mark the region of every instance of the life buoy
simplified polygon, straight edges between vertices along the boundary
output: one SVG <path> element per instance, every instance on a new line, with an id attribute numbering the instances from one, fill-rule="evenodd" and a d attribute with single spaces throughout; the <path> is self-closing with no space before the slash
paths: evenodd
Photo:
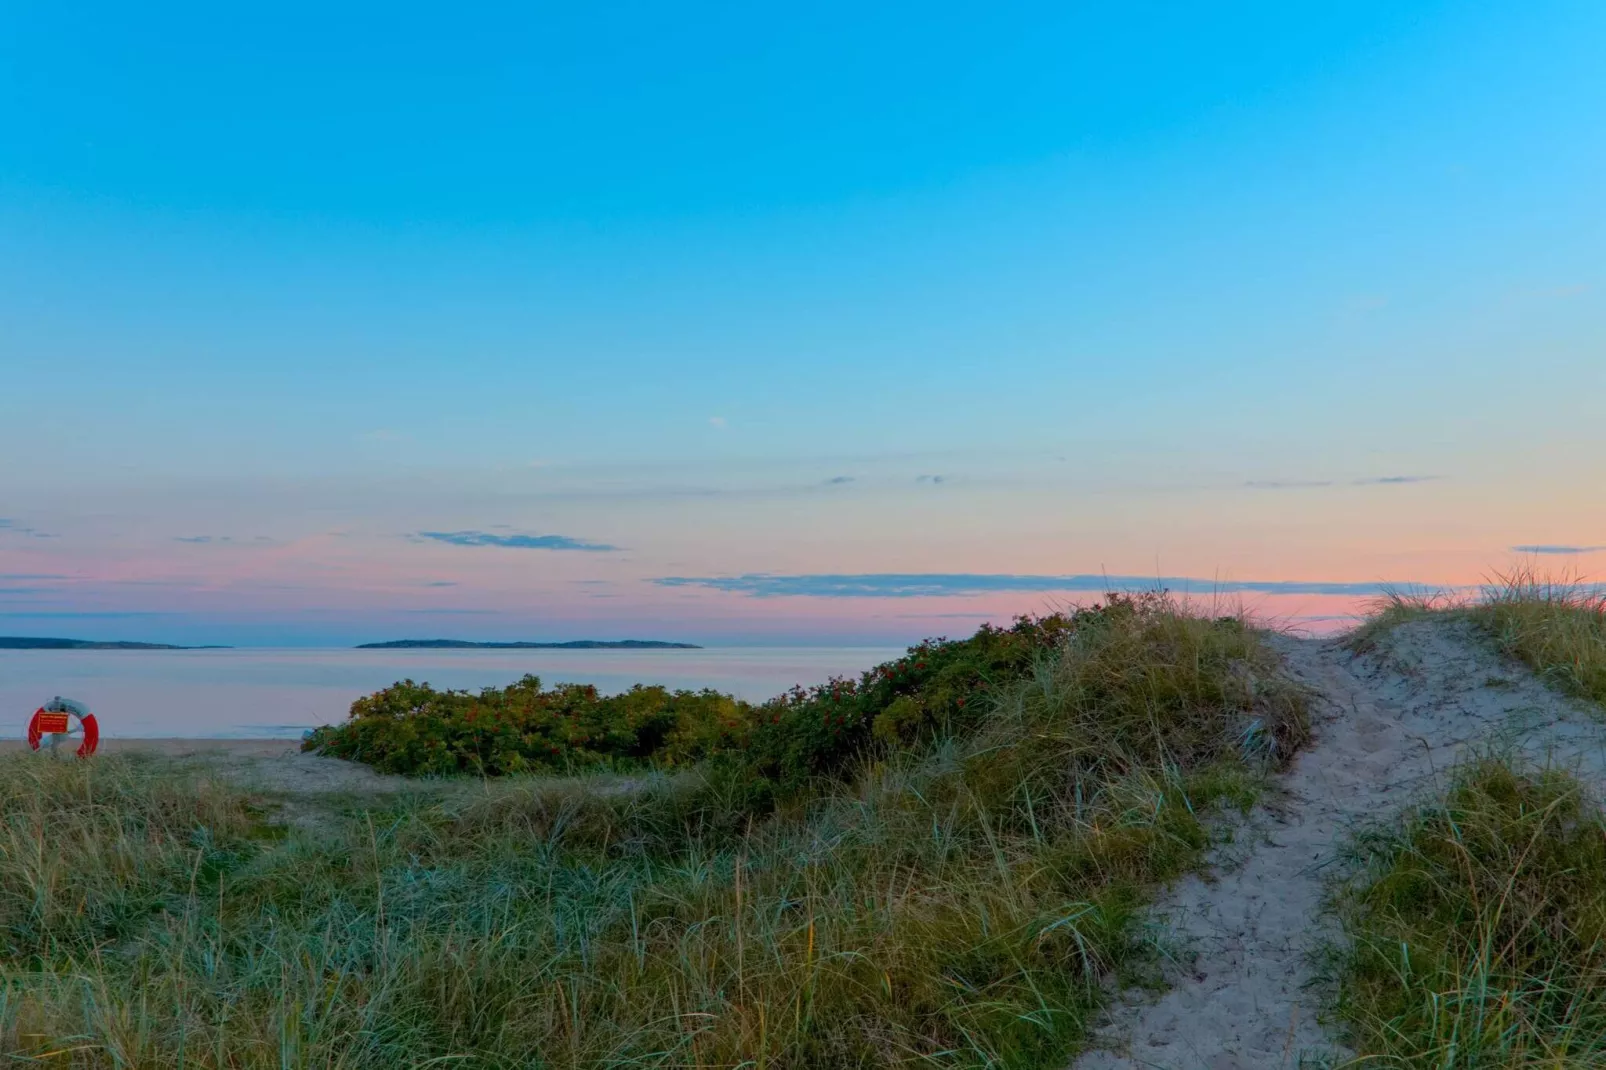
<path id="1" fill-rule="evenodd" d="M 85 758 L 93 754 L 98 747 L 98 725 L 95 717 L 84 704 L 58 696 L 35 711 L 28 725 L 26 739 L 32 749 L 38 752 L 45 736 L 55 734 L 69 734 L 73 732 L 72 722 L 76 720 L 82 732 L 82 740 L 76 752 L 78 757 Z"/>

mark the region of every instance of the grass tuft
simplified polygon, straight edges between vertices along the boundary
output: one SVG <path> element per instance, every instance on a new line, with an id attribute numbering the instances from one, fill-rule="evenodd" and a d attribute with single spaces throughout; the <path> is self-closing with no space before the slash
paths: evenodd
<path id="1" fill-rule="evenodd" d="M 1406 623 L 1434 616 L 1447 617 L 1466 613 L 1472 603 L 1451 591 L 1389 589 L 1381 596 L 1370 601 L 1365 619 L 1344 637 L 1346 645 L 1355 653 L 1366 653 L 1376 649 L 1380 641 L 1395 628 Z"/>
<path id="2" fill-rule="evenodd" d="M 1528 569 L 1502 576 L 1480 605 L 1473 608 L 1472 617 L 1492 634 L 1503 651 L 1525 663 L 1563 691 L 1606 704 L 1606 590 L 1574 579 L 1550 580 Z"/>
<path id="3" fill-rule="evenodd" d="M 1334 905 L 1345 936 L 1334 956 L 1338 1012 L 1365 1064 L 1444 1070 L 1507 1070 L 1606 1065 L 1606 816 L 1575 779 L 1559 772 L 1534 772 L 1488 757 L 1457 770 L 1445 799 L 1359 834 L 1353 846 L 1353 875 L 1335 891 Z"/>
<path id="4" fill-rule="evenodd" d="M 1551 577 L 1525 567 L 1495 576 L 1476 596 L 1465 598 L 1443 593 L 1390 593 L 1374 605 L 1368 620 L 1348 636 L 1351 648 L 1361 652 L 1373 648 L 1384 634 L 1404 622 L 1433 616 L 1466 619 L 1492 637 L 1501 651 L 1531 667 L 1541 678 L 1568 693 L 1606 705 L 1606 588 L 1569 576 Z"/>

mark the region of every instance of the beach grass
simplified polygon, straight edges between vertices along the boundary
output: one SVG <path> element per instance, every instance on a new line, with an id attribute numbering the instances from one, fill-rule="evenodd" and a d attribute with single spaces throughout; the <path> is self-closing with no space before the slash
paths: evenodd
<path id="1" fill-rule="evenodd" d="M 1393 627 L 1410 620 L 1432 616 L 1465 618 L 1491 637 L 1502 652 L 1529 666 L 1538 676 L 1564 692 L 1606 704 L 1606 588 L 1571 576 L 1548 576 L 1526 567 L 1496 576 L 1472 597 L 1460 597 L 1439 593 L 1393 593 L 1378 601 L 1367 621 L 1352 633 L 1350 641 L 1357 649 L 1366 649 Z"/>
<path id="2" fill-rule="evenodd" d="M 1505 576 L 1473 611 L 1473 618 L 1493 636 L 1503 651 L 1528 665 L 1545 680 L 1572 694 L 1606 704 L 1606 589 L 1570 578 L 1551 580 L 1528 570 Z"/>
<path id="3" fill-rule="evenodd" d="M 1360 1065 L 1449 1070 L 1512 1070 L 1606 1065 L 1606 817 L 1576 779 L 1562 772 L 1531 770 L 1500 757 L 1483 757 L 1455 771 L 1443 798 L 1358 834 L 1349 850 L 1350 876 L 1336 888 L 1332 904 L 1344 932 L 1330 953 L 1338 1016 L 1348 1029 Z"/>
<path id="4" fill-rule="evenodd" d="M 1061 1064 L 1083 1041 L 1110 978 L 1133 984 L 1151 977 L 1155 953 L 1139 917 L 1156 884 L 1197 866 L 1211 841 L 1210 810 L 1251 805 L 1267 772 L 1292 754 L 1306 736 L 1305 694 L 1284 680 L 1262 636 L 1237 618 L 1206 619 L 1158 597 L 1078 629 L 1013 681 L 991 681 L 987 709 L 967 730 L 888 752 L 762 815 L 712 766 L 626 777 L 510 777 L 418 793 L 337 802 L 283 824 L 272 801 L 196 772 L 113 755 L 78 764 L 10 755 L 0 767 L 0 1052 L 57 1066 L 193 1067 L 1032 1067 Z"/>

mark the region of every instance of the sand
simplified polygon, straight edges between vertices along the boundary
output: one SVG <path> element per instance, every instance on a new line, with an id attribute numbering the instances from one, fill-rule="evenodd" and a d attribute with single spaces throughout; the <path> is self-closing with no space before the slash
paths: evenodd
<path id="1" fill-rule="evenodd" d="M 1119 1001 L 1100 1037 L 1109 1050 L 1087 1052 L 1073 1063 L 1076 1069 L 1253 1070 L 1329 1065 L 1347 1057 L 1317 1020 L 1311 953 L 1325 936 L 1320 907 L 1324 881 L 1343 837 L 1357 822 L 1386 817 L 1444 783 L 1442 774 L 1472 748 L 1498 746 L 1571 769 L 1598 791 L 1606 780 L 1606 739 L 1598 713 L 1548 690 L 1523 668 L 1503 661 L 1462 622 L 1424 621 L 1403 625 L 1365 656 L 1352 656 L 1337 640 L 1279 640 L 1290 671 L 1318 693 L 1314 743 L 1282 777 L 1270 806 L 1217 853 L 1211 874 L 1177 881 L 1159 900 L 1154 916 L 1174 944 L 1185 949 L 1167 970 L 1172 987 L 1156 1000 L 1129 993 Z"/>

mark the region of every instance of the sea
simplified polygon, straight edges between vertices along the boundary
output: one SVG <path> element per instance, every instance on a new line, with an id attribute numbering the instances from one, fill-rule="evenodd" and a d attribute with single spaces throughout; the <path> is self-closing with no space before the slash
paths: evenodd
<path id="1" fill-rule="evenodd" d="M 405 678 L 437 687 L 472 690 L 508 684 L 530 673 L 549 685 L 560 682 L 589 683 L 610 694 L 640 683 L 677 688 L 710 688 L 759 701 L 798 685 L 822 683 L 834 676 L 851 676 L 905 652 L 894 648 L 743 647 L 682 650 L 430 650 L 254 649 L 146 651 L 0 651 L 0 732 L 8 722 L 20 736 L 35 709 L 57 695 L 89 705 L 104 738 L 299 738 L 308 728 L 345 721 L 353 700 Z"/>

